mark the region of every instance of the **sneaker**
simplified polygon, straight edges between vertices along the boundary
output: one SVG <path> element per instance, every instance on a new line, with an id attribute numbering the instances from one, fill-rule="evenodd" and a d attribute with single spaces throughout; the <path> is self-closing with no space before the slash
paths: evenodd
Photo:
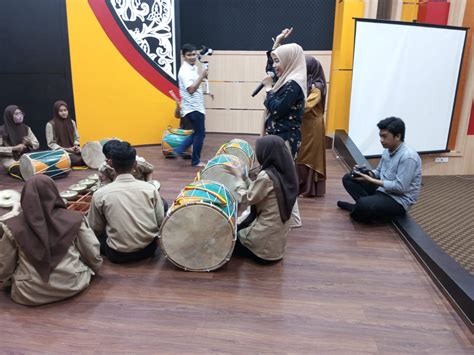
<path id="1" fill-rule="evenodd" d="M 204 167 L 206 164 L 201 161 L 202 162 L 200 162 L 196 164 L 192 164 L 192 166 L 197 167 Z"/>

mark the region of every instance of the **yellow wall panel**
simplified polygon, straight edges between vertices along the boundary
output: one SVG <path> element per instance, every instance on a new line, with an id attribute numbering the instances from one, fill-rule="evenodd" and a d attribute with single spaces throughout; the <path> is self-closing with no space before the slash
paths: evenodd
<path id="1" fill-rule="evenodd" d="M 336 0 L 336 12 L 334 28 L 333 53 L 331 65 L 331 84 L 329 91 L 327 114 L 327 133 L 333 134 L 336 129 L 348 129 L 349 111 L 351 88 L 352 68 L 354 44 L 355 26 L 355 22 L 354 18 L 362 18 L 364 15 L 364 1 L 360 0 Z"/>
<path id="2" fill-rule="evenodd" d="M 73 87 L 77 123 L 82 143 L 93 140 L 114 136 L 126 140 L 135 145 L 160 143 L 163 130 L 169 125 L 177 126 L 178 121 L 173 116 L 175 105 L 174 101 L 160 92 L 135 70 L 120 53 L 109 39 L 99 23 L 86 0 L 67 0 L 68 27 Z"/>
<path id="3" fill-rule="evenodd" d="M 349 123 L 349 115 L 351 91 L 352 71 L 343 71 L 337 70 L 332 72 L 332 79 L 329 91 L 330 94 L 328 99 L 327 118 L 327 126 L 326 131 L 332 133 L 336 130 L 341 129 L 348 131 Z"/>
<path id="4" fill-rule="evenodd" d="M 416 21 L 417 19 L 419 2 L 417 1 L 404 1 L 402 7 L 401 21 L 412 22 Z"/>
<path id="5" fill-rule="evenodd" d="M 336 14 L 334 28 L 332 67 L 331 70 L 338 69 L 348 69 L 352 68 L 352 62 L 354 45 L 355 22 L 354 18 L 362 18 L 364 15 L 364 1 L 360 0 L 347 0 L 343 1 L 338 1 L 336 5 Z"/>

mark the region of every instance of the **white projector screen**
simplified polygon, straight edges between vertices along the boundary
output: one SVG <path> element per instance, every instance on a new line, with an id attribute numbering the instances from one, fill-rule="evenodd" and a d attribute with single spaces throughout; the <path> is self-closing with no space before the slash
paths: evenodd
<path id="1" fill-rule="evenodd" d="M 377 123 L 382 119 L 393 116 L 403 119 L 406 126 L 405 142 L 419 152 L 435 152 L 446 151 L 454 108 L 455 99 L 467 30 L 463 28 L 426 25 L 407 23 L 357 19 L 356 25 L 352 85 L 349 122 L 349 135 L 364 156 L 379 156 L 383 149 L 379 141 Z"/>

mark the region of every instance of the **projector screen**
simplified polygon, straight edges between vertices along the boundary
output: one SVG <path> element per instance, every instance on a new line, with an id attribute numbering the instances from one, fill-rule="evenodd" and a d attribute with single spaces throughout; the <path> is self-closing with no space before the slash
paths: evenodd
<path id="1" fill-rule="evenodd" d="M 419 152 L 436 152 L 447 151 L 447 147 L 467 29 L 463 28 L 396 22 L 356 19 L 356 25 L 351 98 L 349 122 L 349 135 L 364 156 L 379 156 L 383 149 L 379 141 L 377 123 L 382 119 L 393 116 L 403 119 L 406 126 L 405 142 Z"/>

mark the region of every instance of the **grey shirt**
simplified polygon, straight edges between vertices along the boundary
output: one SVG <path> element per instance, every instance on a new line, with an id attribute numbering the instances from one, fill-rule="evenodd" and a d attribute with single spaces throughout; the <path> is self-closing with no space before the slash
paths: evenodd
<path id="1" fill-rule="evenodd" d="M 403 142 L 397 150 L 391 153 L 386 149 L 383 151 L 381 159 L 376 169 L 372 170 L 374 177 L 383 181 L 383 187 L 380 187 L 376 190 L 387 194 L 407 210 L 416 202 L 420 192 L 422 176 L 422 167 L 421 160 L 417 152 L 410 148 Z"/>

